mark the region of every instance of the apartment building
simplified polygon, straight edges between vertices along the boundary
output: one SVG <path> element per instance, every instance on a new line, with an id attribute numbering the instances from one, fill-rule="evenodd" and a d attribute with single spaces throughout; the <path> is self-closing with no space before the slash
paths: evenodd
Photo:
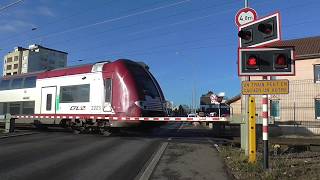
<path id="1" fill-rule="evenodd" d="M 3 76 L 19 74 L 44 70 L 49 70 L 53 69 L 67 66 L 67 57 L 68 53 L 52 49 L 35 44 L 31 45 L 27 48 L 20 47 L 16 47 L 13 51 L 8 53 L 4 58 L 3 69 Z"/>

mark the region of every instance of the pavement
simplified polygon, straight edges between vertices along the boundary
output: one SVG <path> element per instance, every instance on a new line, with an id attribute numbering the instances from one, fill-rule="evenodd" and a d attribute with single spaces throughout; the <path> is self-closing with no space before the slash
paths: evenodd
<path id="1" fill-rule="evenodd" d="M 48 180 L 53 179 L 75 179 L 79 180 L 84 179 L 116 179 L 114 180 L 129 179 L 141 180 L 148 179 L 172 179 L 176 180 L 195 179 L 230 179 L 225 171 L 223 162 L 214 146 L 217 141 L 212 135 L 209 130 L 183 123 L 169 123 L 168 125 L 155 129 L 150 133 L 143 133 L 123 134 L 107 137 L 99 135 L 89 134 L 80 134 L 76 135 L 69 132 L 59 131 L 45 132 L 47 131 L 33 131 L 29 134 L 12 137 L 1 138 L 6 134 L 0 134 L 0 179 L 44 179 Z"/>
<path id="2" fill-rule="evenodd" d="M 211 144 L 186 143 L 176 142 L 171 142 L 168 146 L 158 165 L 152 175 L 150 179 L 155 180 L 173 179 L 194 180 L 225 180 L 230 179 L 225 171 L 223 163 L 218 153 Z"/>

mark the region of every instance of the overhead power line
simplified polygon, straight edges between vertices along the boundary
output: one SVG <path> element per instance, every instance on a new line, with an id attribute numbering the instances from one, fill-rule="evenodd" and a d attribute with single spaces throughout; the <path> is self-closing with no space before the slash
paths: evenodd
<path id="1" fill-rule="evenodd" d="M 109 19 L 94 23 L 86 25 L 73 28 L 63 31 L 50 34 L 38 37 L 39 38 L 45 38 L 56 35 L 61 34 L 62 34 L 78 30 L 85 29 L 90 27 L 99 25 L 107 23 L 113 22 L 131 17 L 144 14 L 147 13 L 155 11 L 162 9 L 171 7 L 179 5 L 185 3 L 192 1 L 190 0 L 184 0 L 182 1 L 181 1 L 174 3 L 158 7 L 149 9 L 134 13 L 118 17 Z"/>
<path id="2" fill-rule="evenodd" d="M 2 7 L 0 7 L 0 12 L 9 8 L 10 7 L 22 2 L 23 1 L 25 0 L 19 0 L 17 1 L 16 1 L 12 3 Z"/>

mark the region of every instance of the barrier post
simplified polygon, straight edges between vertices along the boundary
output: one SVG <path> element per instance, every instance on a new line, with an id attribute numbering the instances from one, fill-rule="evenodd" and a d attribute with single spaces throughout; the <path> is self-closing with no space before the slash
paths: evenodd
<path id="1" fill-rule="evenodd" d="M 9 133 L 14 132 L 14 119 L 12 119 L 10 114 L 6 114 L 5 117 L 5 133 Z"/>
<path id="2" fill-rule="evenodd" d="M 249 163 L 255 163 L 256 161 L 256 111 L 255 98 L 252 96 L 250 96 L 249 99 Z"/>

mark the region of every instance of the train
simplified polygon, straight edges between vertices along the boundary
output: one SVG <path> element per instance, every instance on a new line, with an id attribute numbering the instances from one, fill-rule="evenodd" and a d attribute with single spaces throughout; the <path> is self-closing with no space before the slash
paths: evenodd
<path id="1" fill-rule="evenodd" d="M 138 120 L 126 121 L 117 120 L 117 117 L 163 117 L 167 116 L 165 98 L 158 82 L 149 70 L 149 68 L 146 64 L 126 59 L 119 59 L 112 62 L 106 61 L 89 64 L 31 73 L 8 76 L 4 76 L 0 81 L 0 114 L 4 114 L 8 113 L 19 118 L 15 123 L 32 123 L 36 125 L 57 125 L 83 129 L 87 127 L 130 127 L 139 125 L 144 122 Z"/>

